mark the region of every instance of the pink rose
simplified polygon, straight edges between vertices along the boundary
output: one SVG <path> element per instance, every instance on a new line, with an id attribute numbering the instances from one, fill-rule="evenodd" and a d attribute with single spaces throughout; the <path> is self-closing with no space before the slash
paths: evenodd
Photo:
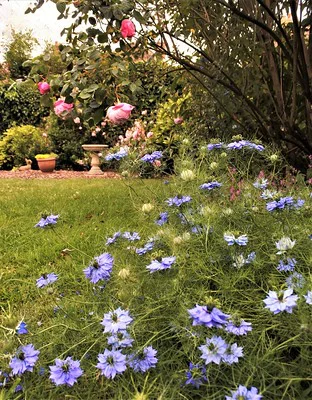
<path id="1" fill-rule="evenodd" d="M 74 103 L 65 103 L 63 99 L 60 99 L 55 102 L 54 103 L 54 111 L 57 116 L 62 117 L 66 117 L 66 116 L 72 109 L 74 105 L 72 104 Z"/>
<path id="2" fill-rule="evenodd" d="M 76 117 L 76 119 L 75 117 L 73 121 L 75 122 L 73 123 L 80 124 L 80 122 L 81 122 L 79 117 Z"/>
<path id="3" fill-rule="evenodd" d="M 124 19 L 121 24 L 121 29 L 120 31 L 123 38 L 132 38 L 135 34 L 136 31 L 135 26 L 132 21 L 128 19 Z"/>
<path id="4" fill-rule="evenodd" d="M 174 123 L 176 124 L 180 124 L 184 121 L 182 117 L 178 117 L 174 119 Z"/>
<path id="5" fill-rule="evenodd" d="M 111 123 L 118 125 L 123 123 L 127 121 L 130 117 L 131 111 L 133 110 L 134 106 L 131 105 L 126 103 L 119 103 L 114 106 L 109 107 L 107 111 L 107 117 Z"/>
<path id="6" fill-rule="evenodd" d="M 45 94 L 49 92 L 50 90 L 50 85 L 46 82 L 39 82 L 38 85 L 39 92 L 42 94 Z"/>

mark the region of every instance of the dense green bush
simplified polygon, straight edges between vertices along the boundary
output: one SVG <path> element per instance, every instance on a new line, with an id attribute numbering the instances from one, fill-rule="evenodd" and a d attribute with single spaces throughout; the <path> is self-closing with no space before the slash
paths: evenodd
<path id="1" fill-rule="evenodd" d="M 29 125 L 25 125 L 23 126 L 15 126 L 5 131 L 2 139 L 0 142 L 0 166 L 4 169 L 10 169 L 15 166 L 19 166 L 25 164 L 25 158 L 33 159 L 37 153 L 43 153 L 47 151 L 47 145 L 46 140 L 42 135 L 42 129 Z"/>
<path id="2" fill-rule="evenodd" d="M 85 155 L 81 145 L 89 142 L 90 132 L 81 124 L 75 124 L 72 119 L 64 120 L 57 117 L 52 113 L 47 119 L 47 123 L 46 128 L 50 143 L 50 149 L 58 155 L 57 167 L 63 169 L 69 168 L 78 169 L 80 165 L 76 162 Z"/>
<path id="3" fill-rule="evenodd" d="M 48 114 L 49 110 L 40 105 L 40 94 L 35 84 L 28 82 L 17 82 L 11 81 L 8 83 L 0 83 L 0 138 L 4 131 L 15 124 L 22 125 L 30 124 L 36 126 L 40 125 L 42 117 Z"/>

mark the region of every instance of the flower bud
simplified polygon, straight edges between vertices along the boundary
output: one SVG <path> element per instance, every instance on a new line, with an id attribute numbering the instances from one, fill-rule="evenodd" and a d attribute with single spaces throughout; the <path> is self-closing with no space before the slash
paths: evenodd
<path id="1" fill-rule="evenodd" d="M 121 279 L 126 280 L 130 275 L 130 270 L 128 268 L 124 268 L 120 270 L 118 274 L 118 275 Z"/>
<path id="2" fill-rule="evenodd" d="M 183 170 L 180 175 L 182 180 L 187 181 L 191 181 L 195 179 L 196 177 L 195 173 L 191 170 L 187 169 L 188 170 Z"/>
<path id="3" fill-rule="evenodd" d="M 209 165 L 210 169 L 214 170 L 218 168 L 219 164 L 217 162 L 213 162 Z"/>
<path id="4" fill-rule="evenodd" d="M 154 209 L 154 205 L 150 203 L 146 203 L 144 204 L 143 204 L 142 208 L 142 212 L 145 213 L 149 213 Z"/>
<path id="5" fill-rule="evenodd" d="M 278 155 L 276 154 L 274 154 L 270 156 L 270 161 L 274 163 L 275 162 L 278 160 Z"/>

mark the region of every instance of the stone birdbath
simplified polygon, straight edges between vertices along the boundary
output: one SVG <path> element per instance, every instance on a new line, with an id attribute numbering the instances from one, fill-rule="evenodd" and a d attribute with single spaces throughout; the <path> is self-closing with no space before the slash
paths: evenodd
<path id="1" fill-rule="evenodd" d="M 91 158 L 91 168 L 88 172 L 88 174 L 93 175 L 98 175 L 103 174 L 103 172 L 100 168 L 100 162 L 99 155 L 102 151 L 108 147 L 108 145 L 96 144 L 86 144 L 82 145 L 82 147 L 85 151 L 90 152 Z"/>

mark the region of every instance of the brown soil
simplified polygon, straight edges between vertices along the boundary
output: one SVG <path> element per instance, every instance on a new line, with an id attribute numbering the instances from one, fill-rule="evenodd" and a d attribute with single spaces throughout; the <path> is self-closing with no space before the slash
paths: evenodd
<path id="1" fill-rule="evenodd" d="M 0 171 L 0 179 L 3 178 L 8 179 L 12 178 L 25 179 L 59 179 L 82 178 L 91 179 L 98 178 L 102 179 L 105 178 L 111 178 L 120 179 L 121 175 L 113 171 L 104 171 L 102 175 L 89 175 L 87 171 L 73 171 L 61 170 L 55 171 L 51 173 L 44 173 L 39 170 L 33 170 L 21 171 L 15 170 L 17 171 Z"/>

